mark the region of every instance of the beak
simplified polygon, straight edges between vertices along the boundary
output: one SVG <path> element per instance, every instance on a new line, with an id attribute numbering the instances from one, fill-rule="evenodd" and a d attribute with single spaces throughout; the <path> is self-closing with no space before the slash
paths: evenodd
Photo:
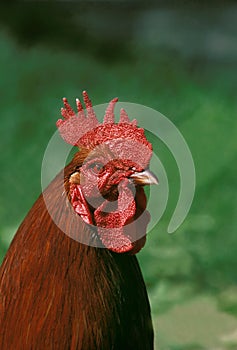
<path id="1" fill-rule="evenodd" d="M 156 186 L 159 182 L 158 179 L 155 174 L 150 171 L 148 169 L 141 172 L 136 172 L 130 176 L 130 177 L 133 181 L 135 185 L 147 185 L 156 184 Z"/>

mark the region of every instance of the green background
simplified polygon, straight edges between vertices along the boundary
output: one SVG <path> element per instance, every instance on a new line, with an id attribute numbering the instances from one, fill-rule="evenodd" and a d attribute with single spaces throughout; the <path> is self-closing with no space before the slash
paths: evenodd
<path id="1" fill-rule="evenodd" d="M 170 193 L 167 209 L 161 221 L 149 235 L 146 246 L 138 255 L 149 292 L 156 335 L 156 349 L 166 350 L 191 349 L 237 349 L 237 280 L 236 267 L 237 233 L 236 163 L 237 101 L 236 97 L 237 79 L 237 28 L 234 18 L 237 8 L 234 3 L 201 5 L 194 2 L 188 6 L 186 2 L 153 4 L 146 5 L 132 2 L 122 3 L 115 2 L 97 4 L 57 3 L 53 2 L 46 3 L 15 5 L 1 7 L 0 24 L 0 40 L 1 152 L 0 167 L 1 171 L 0 192 L 0 257 L 3 257 L 18 226 L 41 191 L 40 179 L 42 158 L 48 142 L 55 130 L 55 122 L 60 117 L 61 97 L 66 96 L 72 104 L 84 89 L 88 91 L 95 105 L 107 102 L 117 95 L 121 101 L 137 103 L 154 108 L 168 117 L 180 130 L 188 143 L 195 163 L 197 180 L 195 197 L 189 215 L 181 227 L 172 235 L 167 234 L 167 226 L 177 201 L 179 190 L 179 174 L 174 160 L 165 146 L 158 140 L 152 140 L 167 173 L 169 181 Z"/>

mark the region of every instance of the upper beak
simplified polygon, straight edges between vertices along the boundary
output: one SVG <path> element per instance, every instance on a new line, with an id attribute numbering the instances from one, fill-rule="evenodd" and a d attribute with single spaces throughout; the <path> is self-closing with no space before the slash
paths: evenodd
<path id="1" fill-rule="evenodd" d="M 155 174 L 150 171 L 148 169 L 141 172 L 137 172 L 131 175 L 130 176 L 130 177 L 133 181 L 135 185 L 146 185 L 157 184 L 159 183 L 158 179 Z"/>

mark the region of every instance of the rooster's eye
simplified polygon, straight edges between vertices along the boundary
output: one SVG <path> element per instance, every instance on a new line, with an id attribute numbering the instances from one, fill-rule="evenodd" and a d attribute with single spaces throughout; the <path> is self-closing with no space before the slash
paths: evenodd
<path id="1" fill-rule="evenodd" d="M 103 164 L 97 162 L 93 162 L 95 163 L 91 163 L 89 166 L 90 171 L 91 170 L 96 174 L 98 174 L 101 169 L 102 169 L 103 165 Z"/>

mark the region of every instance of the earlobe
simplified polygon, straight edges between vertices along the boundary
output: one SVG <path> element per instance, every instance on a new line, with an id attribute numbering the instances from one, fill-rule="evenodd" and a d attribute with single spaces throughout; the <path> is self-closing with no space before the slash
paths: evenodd
<path id="1" fill-rule="evenodd" d="M 70 189 L 71 203 L 75 211 L 85 222 L 89 224 L 93 224 L 93 221 L 91 213 L 88 205 L 85 199 L 80 185 L 78 184 L 71 184 Z"/>
<path id="2" fill-rule="evenodd" d="M 72 184 L 80 184 L 80 173 L 78 172 L 74 172 L 70 177 L 69 182 Z"/>

